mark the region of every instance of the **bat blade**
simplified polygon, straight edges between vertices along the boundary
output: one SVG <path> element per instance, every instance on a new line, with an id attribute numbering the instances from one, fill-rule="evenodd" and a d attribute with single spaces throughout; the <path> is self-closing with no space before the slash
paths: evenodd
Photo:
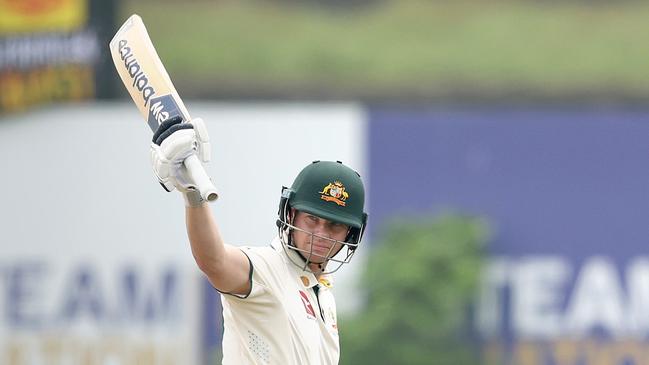
<path id="1" fill-rule="evenodd" d="M 161 122 L 174 116 L 181 115 L 185 121 L 191 120 L 189 114 L 178 94 L 153 45 L 142 19 L 138 15 L 132 14 L 119 29 L 109 44 L 111 55 L 117 71 L 122 81 L 149 127 L 155 132 Z"/>
<path id="2" fill-rule="evenodd" d="M 158 128 L 161 122 L 169 118 L 180 115 L 186 121 L 191 120 L 188 112 L 178 94 L 153 45 L 142 20 L 138 15 L 133 13 L 119 29 L 109 44 L 111 55 L 117 71 L 122 81 L 149 127 L 155 132 Z M 203 199 L 211 202 L 219 198 L 216 189 L 207 175 L 196 155 L 192 155 L 183 161 L 188 173 L 195 186 L 189 187 L 199 191 Z"/>

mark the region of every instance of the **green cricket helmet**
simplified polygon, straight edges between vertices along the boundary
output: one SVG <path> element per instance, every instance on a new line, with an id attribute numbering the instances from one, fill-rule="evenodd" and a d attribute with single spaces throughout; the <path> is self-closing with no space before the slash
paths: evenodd
<path id="1" fill-rule="evenodd" d="M 347 257 L 343 260 L 327 257 L 328 261 L 348 263 L 361 240 L 367 221 L 367 215 L 364 211 L 365 189 L 359 174 L 339 161 L 314 161 L 298 174 L 290 188 L 283 187 L 280 203 L 278 225 L 282 242 L 286 248 L 298 251 L 306 263 L 305 268 L 315 253 L 297 249 L 292 243 L 290 231 L 300 228 L 293 226 L 290 215 L 291 208 L 317 216 L 330 221 L 344 224 L 349 227 L 349 232 L 344 242 L 340 241 L 347 250 Z"/>

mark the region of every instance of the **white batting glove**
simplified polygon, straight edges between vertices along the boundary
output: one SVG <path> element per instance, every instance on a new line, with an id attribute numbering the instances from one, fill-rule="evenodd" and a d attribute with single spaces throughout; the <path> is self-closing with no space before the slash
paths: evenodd
<path id="1" fill-rule="evenodd" d="M 195 184 L 191 179 L 184 164 L 185 159 L 192 155 L 196 154 L 202 163 L 210 162 L 210 150 L 209 136 L 203 120 L 199 118 L 183 123 L 182 117 L 178 116 L 162 122 L 154 134 L 150 151 L 153 170 L 160 183 L 167 192 L 176 189 L 184 193 L 190 192 Z"/>

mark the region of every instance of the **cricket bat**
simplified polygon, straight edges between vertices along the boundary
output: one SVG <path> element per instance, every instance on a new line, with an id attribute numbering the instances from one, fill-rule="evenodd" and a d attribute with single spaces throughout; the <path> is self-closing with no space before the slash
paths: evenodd
<path id="1" fill-rule="evenodd" d="M 189 113 L 178 94 L 152 43 L 141 18 L 137 14 L 132 14 L 119 29 L 109 44 L 113 61 L 123 83 L 143 117 L 153 132 L 157 130 L 160 123 L 169 118 L 180 115 L 185 122 L 191 120 Z M 197 184 L 193 188 L 199 191 L 203 199 L 207 201 L 214 201 L 219 197 L 216 189 L 202 167 L 200 161 L 195 154 L 183 161 L 192 180 Z"/>

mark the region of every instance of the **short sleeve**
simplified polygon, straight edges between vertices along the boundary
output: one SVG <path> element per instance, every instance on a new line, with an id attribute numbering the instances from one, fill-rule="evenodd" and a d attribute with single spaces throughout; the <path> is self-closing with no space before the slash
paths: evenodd
<path id="1" fill-rule="evenodd" d="M 258 298 L 262 297 L 266 294 L 271 294 L 275 291 L 280 280 L 278 276 L 284 265 L 282 259 L 274 249 L 270 247 L 241 247 L 242 252 L 247 256 L 251 266 L 249 278 L 251 284 L 251 288 L 248 294 L 243 296 L 231 294 L 227 295 L 230 298 L 248 301 L 252 301 Z"/>

